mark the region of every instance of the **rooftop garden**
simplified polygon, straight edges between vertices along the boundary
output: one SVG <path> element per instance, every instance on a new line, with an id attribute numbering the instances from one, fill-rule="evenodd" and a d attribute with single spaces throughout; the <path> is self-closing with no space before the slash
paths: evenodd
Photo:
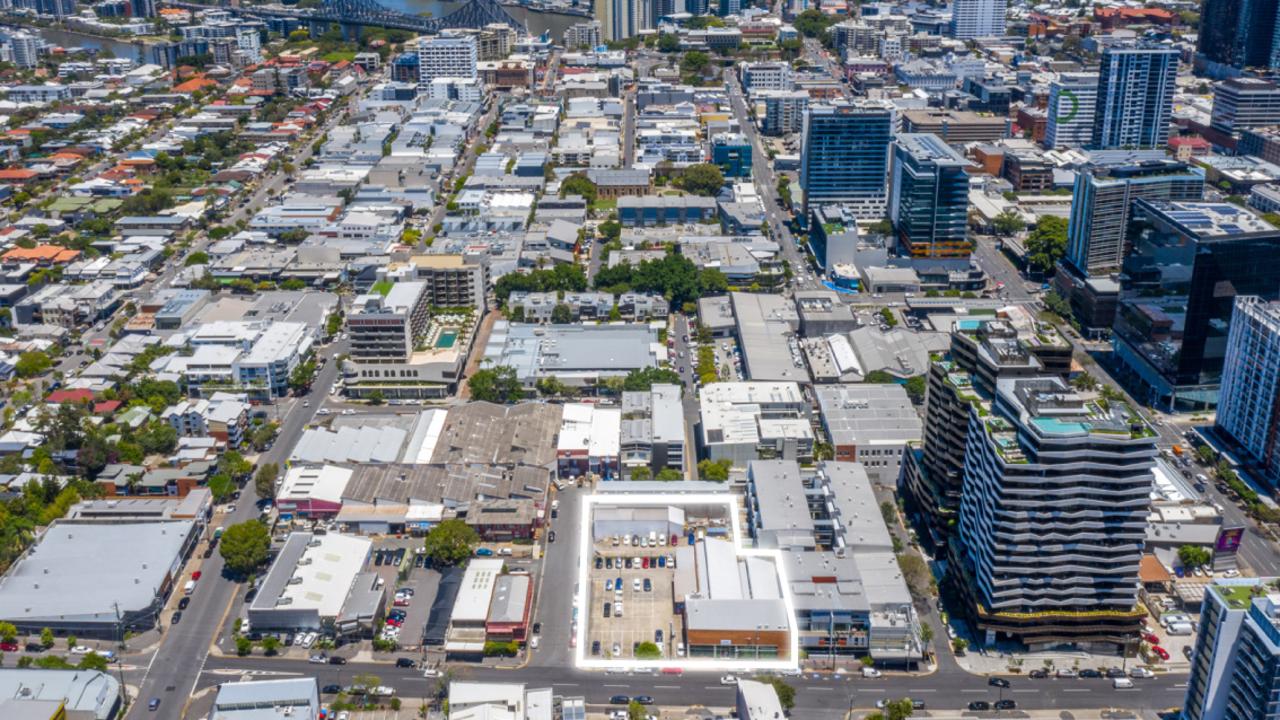
<path id="1" fill-rule="evenodd" d="M 1242 610 L 1248 607 L 1254 594 L 1254 589 L 1261 586 L 1252 584 L 1228 585 L 1213 584 L 1209 586 L 1210 590 L 1220 596 L 1230 609 Z"/>

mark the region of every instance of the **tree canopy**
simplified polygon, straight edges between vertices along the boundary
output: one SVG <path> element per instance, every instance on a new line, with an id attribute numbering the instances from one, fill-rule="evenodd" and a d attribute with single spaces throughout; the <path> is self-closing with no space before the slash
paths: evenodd
<path id="1" fill-rule="evenodd" d="M 628 391 L 647 391 L 655 384 L 666 384 L 681 385 L 681 378 L 676 372 L 667 368 L 647 367 L 630 371 L 624 379 L 623 390 Z"/>
<path id="2" fill-rule="evenodd" d="M 491 368 L 486 368 L 476 371 L 468 380 L 468 387 L 473 400 L 492 402 L 503 404 L 516 402 L 524 396 L 524 389 L 517 376 L 514 368 L 507 366 L 498 366 Z"/>
<path id="3" fill-rule="evenodd" d="M 724 184 L 723 172 L 718 165 L 707 163 L 689 166 L 682 176 L 680 182 L 681 187 L 688 192 L 698 195 L 712 197 L 718 195 Z"/>
<path id="4" fill-rule="evenodd" d="M 228 526 L 224 531 L 218 547 L 227 568 L 234 573 L 245 575 L 260 567 L 267 560 L 270 543 L 270 534 L 265 524 L 256 519 Z"/>
<path id="5" fill-rule="evenodd" d="M 546 292 L 555 291 L 582 291 L 587 289 L 587 281 L 585 273 L 581 266 L 564 264 L 548 269 L 537 269 L 527 272 L 514 272 L 503 275 L 494 285 L 495 296 L 504 304 L 512 291 Z"/>
<path id="6" fill-rule="evenodd" d="M 594 203 L 597 196 L 597 189 L 595 184 L 589 180 L 584 173 L 575 173 L 562 181 L 560 188 L 560 197 L 564 197 L 568 195 L 578 195 L 584 197 L 588 204 Z"/>
<path id="7" fill-rule="evenodd" d="M 1052 272 L 1057 262 L 1065 255 L 1067 244 L 1067 223 L 1065 219 L 1053 216 L 1044 216 L 1038 222 L 1036 228 L 1031 231 L 1026 240 L 1027 262 L 1034 270 L 1044 273 Z"/>
<path id="8" fill-rule="evenodd" d="M 600 268 L 595 277 L 595 288 L 615 292 L 622 292 L 628 290 L 661 293 L 674 307 L 695 301 L 703 295 L 722 291 L 728 287 L 726 278 L 719 269 L 710 268 L 700 271 L 694 263 L 687 258 L 674 252 L 670 252 L 661 259 L 644 261 L 635 266 L 625 263 Z"/>
<path id="9" fill-rule="evenodd" d="M 480 541 L 475 530 L 460 519 L 449 519 L 441 522 L 432 528 L 427 534 L 424 541 L 425 554 L 434 564 L 443 566 L 457 565 L 467 560 L 471 556 L 474 546 Z"/>

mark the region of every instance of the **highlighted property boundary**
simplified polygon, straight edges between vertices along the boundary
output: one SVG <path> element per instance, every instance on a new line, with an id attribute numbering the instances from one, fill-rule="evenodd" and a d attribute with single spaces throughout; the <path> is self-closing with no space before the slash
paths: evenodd
<path id="1" fill-rule="evenodd" d="M 781 550 L 748 548 L 743 543 L 744 537 L 740 523 L 740 505 L 738 496 L 727 493 L 684 494 L 645 494 L 593 494 L 584 497 L 580 521 L 578 544 L 579 556 L 577 579 L 579 593 L 575 602 L 580 620 L 576 631 L 575 666 L 581 669 L 621 669 L 625 670 L 678 668 L 683 670 L 716 672 L 727 671 L 796 670 L 799 666 L 799 633 L 794 602 Z M 587 655 L 587 627 L 594 619 L 590 611 L 591 582 L 590 571 L 594 554 L 594 543 L 591 530 L 594 510 L 597 505 L 603 507 L 644 506 L 723 505 L 727 509 L 731 522 L 734 547 L 740 557 L 763 557 L 772 559 L 777 569 L 783 601 L 788 617 L 789 650 L 787 660 L 763 659 L 729 660 L 721 658 L 685 658 L 650 660 L 598 658 Z"/>

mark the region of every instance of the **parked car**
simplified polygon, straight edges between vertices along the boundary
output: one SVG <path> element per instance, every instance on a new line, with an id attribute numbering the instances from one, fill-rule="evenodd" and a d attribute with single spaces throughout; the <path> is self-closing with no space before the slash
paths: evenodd
<path id="1" fill-rule="evenodd" d="M 1017 708 L 1017 705 L 1015 701 L 1011 699 L 1004 699 L 996 702 L 994 705 L 994 710 L 1013 710 Z"/>
<path id="2" fill-rule="evenodd" d="M 601 641 L 597 640 L 593 642 L 591 648 L 591 654 L 596 656 L 600 655 L 601 649 Z"/>
<path id="3" fill-rule="evenodd" d="M 738 684 L 738 680 L 735 676 L 731 675 L 725 675 L 720 678 L 720 685 L 735 686 Z"/>
<path id="4" fill-rule="evenodd" d="M 977 700 L 975 701 L 971 701 L 968 705 L 968 711 L 989 711 L 991 708 L 991 703 L 987 701 Z"/>
<path id="5" fill-rule="evenodd" d="M 869 667 L 864 667 L 861 671 L 862 677 L 870 679 L 880 678 L 882 675 L 881 671 L 877 669 Z"/>
<path id="6" fill-rule="evenodd" d="M 1039 669 L 1035 669 L 1028 672 L 1028 677 L 1034 679 L 1044 679 L 1048 677 L 1048 672 L 1044 670 Z"/>
<path id="7" fill-rule="evenodd" d="M 4 642 L 0 642 L 0 651 L 7 652 L 19 652 L 19 644 L 15 641 L 6 641 Z"/>
<path id="8" fill-rule="evenodd" d="M 321 694 L 337 694 L 342 692 L 342 686 L 334 684 L 329 684 L 331 685 L 326 685 L 321 688 Z"/>
<path id="9" fill-rule="evenodd" d="M 345 658 L 337 656 L 331 656 L 328 661 L 330 665 L 343 665 L 347 664 L 347 660 Z"/>
<path id="10" fill-rule="evenodd" d="M 1008 688 L 1010 687 L 1010 682 L 1006 679 L 998 677 L 990 677 L 988 680 L 988 685 L 993 687 Z"/>
<path id="11" fill-rule="evenodd" d="M 626 695 L 615 695 L 610 698 L 609 703 L 615 705 L 629 705 L 630 701 L 630 697 Z"/>
<path id="12" fill-rule="evenodd" d="M 1079 671 L 1079 678 L 1085 678 L 1096 679 L 1102 677 L 1102 673 L 1094 669 L 1084 669 Z"/>
<path id="13" fill-rule="evenodd" d="M 188 606 L 190 602 L 190 598 L 185 596 L 179 599 L 178 606 L 178 610 L 185 610 Z"/>
<path id="14" fill-rule="evenodd" d="M 1169 653 L 1163 647 L 1156 645 L 1151 648 L 1153 652 L 1163 660 L 1167 661 L 1170 657 Z"/>
<path id="15" fill-rule="evenodd" d="M 309 663 L 318 664 L 327 664 L 328 660 L 324 655 L 311 655 L 308 660 Z"/>
<path id="16" fill-rule="evenodd" d="M 654 699 L 650 696 L 645 695 L 635 696 L 634 701 L 642 705 L 650 705 L 654 704 Z"/>
<path id="17" fill-rule="evenodd" d="M 652 584 L 650 578 L 645 578 L 643 581 L 643 589 L 646 593 L 652 591 Z"/>
<path id="18" fill-rule="evenodd" d="M 408 658 L 403 658 L 396 658 L 395 666 L 399 668 L 411 668 L 415 667 L 415 660 Z"/>
<path id="19" fill-rule="evenodd" d="M 1154 678 L 1156 674 L 1150 669 L 1143 667 L 1135 667 L 1130 669 L 1129 674 L 1130 678 L 1145 679 Z"/>
<path id="20" fill-rule="evenodd" d="M 1071 668 L 1061 668 L 1057 670 L 1056 674 L 1058 678 L 1073 679 L 1077 677 L 1077 674 L 1075 670 Z"/>

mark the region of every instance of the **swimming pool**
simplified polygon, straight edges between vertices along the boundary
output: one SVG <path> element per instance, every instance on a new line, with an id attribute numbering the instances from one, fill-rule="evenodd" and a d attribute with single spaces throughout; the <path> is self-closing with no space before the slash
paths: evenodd
<path id="1" fill-rule="evenodd" d="M 442 330 L 439 336 L 436 345 L 437 348 L 445 349 L 453 347 L 459 334 L 457 330 Z"/>

